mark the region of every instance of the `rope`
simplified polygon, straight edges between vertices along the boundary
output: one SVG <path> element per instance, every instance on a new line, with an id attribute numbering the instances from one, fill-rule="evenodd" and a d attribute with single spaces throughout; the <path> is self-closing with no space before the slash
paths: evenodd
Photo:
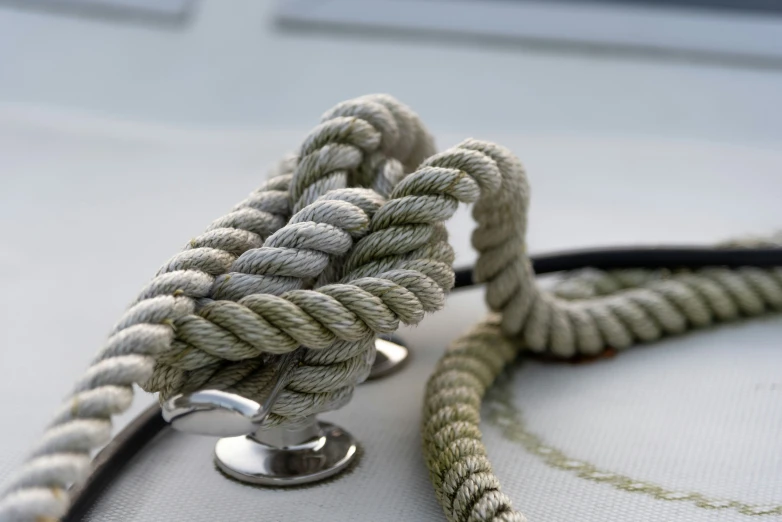
<path id="1" fill-rule="evenodd" d="M 415 164 L 432 152 L 432 141 L 414 113 L 386 95 L 375 95 L 338 105 L 305 141 L 297 160 L 285 160 L 277 169 L 285 174 L 270 180 L 227 215 L 219 219 L 162 268 L 113 329 L 108 340 L 19 472 L 10 481 L 0 503 L 0 521 L 25 521 L 58 520 L 68 508 L 67 488 L 84 480 L 89 470 L 91 450 L 108 442 L 112 416 L 127 410 L 132 399 L 132 384 L 139 383 L 166 396 L 183 387 L 197 388 L 206 383 L 234 383 L 264 366 L 263 351 L 281 353 L 277 341 L 302 344 L 315 339 L 313 330 L 295 324 L 280 307 L 281 315 L 264 307 L 270 302 L 261 294 L 244 296 L 248 306 L 212 299 L 216 290 L 245 293 L 251 285 L 276 293 L 300 285 L 301 272 L 284 272 L 297 264 L 284 256 L 292 249 L 306 255 L 311 266 L 306 278 L 324 270 L 323 256 L 343 255 L 368 224 L 367 210 L 375 210 L 381 200 L 363 190 L 353 194 L 335 193 L 320 201 L 319 193 L 346 186 L 353 171 L 366 180 L 370 169 L 377 173 L 373 182 L 378 187 L 388 186 L 400 177 L 398 163 Z M 197 366 L 198 353 L 231 361 L 252 358 L 241 367 L 216 368 L 215 363 Z M 248 278 L 226 284 L 230 277 L 218 277 L 240 269 L 272 276 L 264 280 Z M 244 253 L 263 246 L 276 250 L 277 256 L 242 258 Z M 251 314 L 257 328 L 241 328 L 238 337 L 230 327 L 240 325 Z M 340 325 L 333 330 L 355 334 L 356 328 Z M 376 323 L 372 307 L 359 311 Z M 291 209 L 298 210 L 287 227 L 283 228 Z M 347 314 L 353 314 L 349 297 L 345 296 Z M 337 227 L 329 224 L 329 219 L 344 218 Z M 327 229 L 329 240 L 321 241 L 320 232 Z M 381 153 L 396 154 L 399 158 L 382 158 Z M 371 330 L 366 326 L 362 331 L 366 339 Z M 295 339 L 287 334 L 302 331 Z M 286 414 L 284 399 L 279 408 Z M 286 292 L 294 301 L 298 295 Z M 335 364 L 334 374 L 342 369 Z"/>
<path id="2" fill-rule="evenodd" d="M 569 300 L 584 299 L 613 294 L 622 290 L 641 286 L 658 281 L 683 279 L 691 281 L 692 272 L 682 270 L 675 272 L 665 269 L 636 269 L 602 270 L 591 268 L 584 268 L 562 274 L 554 283 L 550 289 L 552 293 L 558 297 Z M 720 248 L 770 248 L 777 249 L 782 248 L 782 231 L 766 237 L 755 237 L 751 236 L 727 240 L 716 245 Z M 720 273 L 723 280 L 727 277 L 721 272 L 733 272 L 728 270 L 712 268 L 695 272 L 696 279 L 703 277 L 709 278 L 711 274 Z M 700 282 L 701 287 L 707 286 L 712 287 L 709 283 Z M 734 292 L 743 290 L 733 285 Z M 778 270 L 772 269 L 770 274 L 778 274 Z M 740 267 L 740 272 L 745 272 L 744 267 Z M 746 297 L 746 290 L 741 294 Z"/>
<path id="3" fill-rule="evenodd" d="M 162 398 L 206 387 L 234 391 L 252 399 L 268 385 L 275 358 L 302 349 L 302 360 L 271 410 L 267 425 L 288 424 L 346 404 L 356 384 L 366 378 L 374 356 L 374 335 L 394 332 L 400 324 L 418 324 L 428 312 L 439 310 L 454 283 L 453 254 L 444 225 L 461 203 L 474 203 L 475 230 L 472 241 L 479 254 L 473 278 L 486 284 L 486 300 L 495 313 L 450 347 L 427 384 L 423 431 L 425 456 L 435 490 L 449 520 L 521 521 L 491 470 L 479 431 L 480 402 L 487 388 L 519 351 L 545 352 L 558 357 L 597 353 L 724 320 L 782 308 L 782 269 L 706 269 L 693 272 L 584 272 L 566 277 L 549 292 L 538 287 L 525 247 L 529 186 L 519 159 L 499 145 L 471 140 L 433 156 L 433 141 L 415 114 L 391 97 L 377 94 L 338 104 L 306 138 L 297 155 L 278 164 L 276 175 L 163 266 L 116 325 L 106 343 L 0 501 L 0 522 L 58 520 L 68 507 L 67 489 L 86 478 L 92 450 L 109 440 L 111 416 L 126 410 L 132 400 L 132 384 L 137 383 Z"/>
<path id="4" fill-rule="evenodd" d="M 170 355 L 147 388 L 166 397 L 206 386 L 231 390 L 252 398 L 262 393 L 270 377 L 258 360 L 260 352 L 280 355 L 304 346 L 311 348 L 330 348 L 325 354 L 308 351 L 272 409 L 266 426 L 296 422 L 310 415 L 342 406 L 350 398 L 353 388 L 367 377 L 374 355 L 374 331 L 389 332 L 398 328 L 400 310 L 404 310 L 411 296 L 388 293 L 388 286 L 398 286 L 394 278 L 410 278 L 410 274 L 389 274 L 390 280 L 364 280 L 339 287 L 321 286 L 318 293 L 295 291 L 306 286 L 306 280 L 329 281 L 328 269 L 338 273 L 331 259 L 342 257 L 352 245 L 352 240 L 362 236 L 372 215 L 385 200 L 373 191 L 342 188 L 353 174 L 374 187 L 389 187 L 405 174 L 401 161 L 416 163 L 434 147 L 416 115 L 388 96 L 373 96 L 342 103 L 325 115 L 325 122 L 307 137 L 289 187 L 294 208 L 302 208 L 285 227 L 266 240 L 262 248 L 248 251 L 235 262 L 229 274 L 218 278 L 213 297 L 238 301 L 221 300 L 204 304 L 196 317 L 189 317 L 186 326 L 178 325 L 178 337 L 192 340 L 191 346 Z M 413 298 L 432 310 L 430 289 L 416 282 L 414 273 L 412 280 L 403 283 Z M 374 173 L 374 178 L 364 173 L 366 157 Z M 377 150 L 399 155 L 401 159 L 383 157 Z M 341 206 L 323 206 L 327 200 L 340 200 Z M 422 313 L 400 320 L 421 321 Z M 416 143 L 409 143 L 409 136 L 416 136 Z M 384 294 L 379 303 L 377 293 Z"/>
<path id="5" fill-rule="evenodd" d="M 146 382 L 153 373 L 156 357 L 169 351 L 175 340 L 175 323 L 195 311 L 198 300 L 207 297 L 217 275 L 225 272 L 241 252 L 262 245 L 262 239 L 284 224 L 283 212 L 287 205 L 287 187 L 277 177 L 261 188 L 231 213 L 212 224 L 204 234 L 193 240 L 182 254 L 176 256 L 160 270 L 157 277 L 145 287 L 111 332 L 108 340 L 83 377 L 76 383 L 73 393 L 65 402 L 24 465 L 8 484 L 6 493 L 0 502 L 0 521 L 56 520 L 64 514 L 68 505 L 67 488 L 84 480 L 89 470 L 90 452 L 108 441 L 111 429 L 111 417 L 126 411 L 132 400 L 132 384 Z"/>
<path id="6" fill-rule="evenodd" d="M 519 181 L 517 194 L 518 208 L 516 240 L 502 243 L 481 224 L 473 235 L 473 243 L 481 255 L 475 269 L 475 278 L 487 281 L 487 303 L 496 312 L 453 343 L 437 365 L 427 384 L 424 401 L 422 434 L 425 459 L 437 497 L 449 521 L 522 521 L 526 518 L 513 508 L 510 499 L 501 492 L 499 479 L 493 474 L 479 428 L 481 402 L 486 391 L 509 363 L 524 351 L 550 354 L 559 357 L 572 357 L 578 353 L 594 355 L 608 348 L 625 348 L 635 343 L 652 341 L 662 336 L 682 333 L 690 328 L 782 310 L 782 268 L 762 268 L 745 267 L 733 270 L 717 267 L 689 271 L 649 270 L 627 270 L 605 271 L 586 269 L 566 274 L 547 293 L 536 284 L 529 260 L 524 254 L 523 236 L 528 193 L 526 182 Z M 730 242 L 724 246 L 780 246 L 777 239 L 754 239 L 750 241 Z M 500 221 L 502 214 L 476 204 L 474 215 L 480 224 L 486 212 Z M 523 177 L 523 171 L 515 169 L 502 179 Z M 514 199 L 511 190 L 503 189 L 498 193 Z M 510 238 L 509 225 L 500 229 Z"/>
<path id="7" fill-rule="evenodd" d="M 271 410 L 270 425 L 300 419 L 344 402 L 356 383 L 345 380 L 360 372 L 353 366 L 343 364 L 341 373 L 331 372 L 327 380 L 314 380 L 323 377 L 323 352 L 328 348 L 329 357 L 337 357 L 340 363 L 362 357 L 362 351 L 355 343 L 367 346 L 375 333 L 391 333 L 401 324 L 418 324 L 426 313 L 440 309 L 444 303 L 444 292 L 453 285 L 453 272 L 448 261 L 452 260 L 452 250 L 444 247 L 441 233 L 444 220 L 451 216 L 460 202 L 473 202 L 479 193 L 479 185 L 491 189 L 499 186 L 499 173 L 494 160 L 479 149 L 494 150 L 490 145 L 469 141 L 461 146 L 426 160 L 419 169 L 397 185 L 387 202 L 371 217 L 368 235 L 357 241 L 345 263 L 348 274 L 342 282 L 322 286 L 314 290 L 290 290 L 279 295 L 253 294 L 235 302 L 223 301 L 203 305 L 201 318 L 244 341 L 255 334 L 254 345 L 271 347 L 278 354 L 290 352 L 302 345 L 319 352 L 310 351 Z M 186 387 L 201 388 L 207 383 L 196 380 L 192 372 L 187 376 Z M 191 337 L 206 347 L 205 328 Z M 232 348 L 230 356 L 240 358 L 246 353 Z M 213 343 L 226 353 L 226 341 Z M 178 363 L 189 364 L 189 353 L 179 359 Z M 178 337 L 192 338 L 183 334 L 177 324 Z"/>
<path id="8" fill-rule="evenodd" d="M 508 363 L 516 358 L 518 345 L 502 332 L 500 316 L 493 316 L 482 322 L 451 344 L 437 365 L 427 384 L 424 403 L 422 435 L 425 460 L 438 501 L 449 521 L 521 522 L 527 520 L 522 514 L 514 510 L 510 500 L 500 489 L 499 479 L 494 475 L 480 431 L 480 409 L 484 394 Z"/>

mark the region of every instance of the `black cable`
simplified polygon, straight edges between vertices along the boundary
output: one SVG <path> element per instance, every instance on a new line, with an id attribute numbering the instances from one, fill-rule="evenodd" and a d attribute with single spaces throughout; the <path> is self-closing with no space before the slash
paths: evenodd
<path id="1" fill-rule="evenodd" d="M 736 268 L 744 266 L 763 267 L 782 266 L 782 248 L 764 248 L 760 249 L 734 248 L 672 247 L 662 246 L 661 247 L 613 248 L 578 250 L 535 256 L 531 256 L 531 263 L 536 274 L 575 270 L 588 267 L 606 270 L 628 268 L 646 268 L 651 269 L 660 268 L 677 269 L 682 268 L 693 269 L 718 266 Z M 472 279 L 472 268 L 455 269 L 455 288 L 465 288 L 475 284 Z"/>
<path id="2" fill-rule="evenodd" d="M 782 248 L 770 249 L 733 249 L 690 247 L 643 247 L 639 248 L 613 248 L 573 251 L 530 257 L 536 275 L 589 267 L 603 269 L 634 268 L 684 268 L 695 269 L 710 266 L 720 266 L 733 268 L 745 266 L 762 267 L 782 266 Z M 113 439 L 98 455 L 93 464 L 93 472 L 87 482 L 79 488 L 71 492 L 72 504 L 62 522 L 76 522 L 83 519 L 100 493 L 113 481 L 131 458 L 142 450 L 144 446 L 167 426 L 161 415 L 159 405 L 153 405 L 142 413 Z M 472 280 L 472 267 L 456 270 L 456 288 L 465 288 L 474 284 Z"/>

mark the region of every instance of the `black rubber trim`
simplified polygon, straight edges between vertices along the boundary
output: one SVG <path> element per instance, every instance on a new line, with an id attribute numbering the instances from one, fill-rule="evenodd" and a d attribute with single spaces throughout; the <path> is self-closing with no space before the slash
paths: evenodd
<path id="1" fill-rule="evenodd" d="M 643 268 L 695 269 L 711 266 L 720 266 L 734 268 L 745 266 L 764 267 L 782 266 L 782 248 L 767 248 L 759 249 L 737 248 L 733 249 L 692 247 L 662 247 L 613 248 L 578 250 L 535 256 L 530 257 L 535 274 L 542 274 L 572 270 L 588 267 L 600 269 Z M 455 288 L 464 288 L 474 285 L 472 277 L 472 267 L 455 270 Z"/>
<path id="2" fill-rule="evenodd" d="M 121 472 L 132 458 L 137 454 L 156 436 L 168 425 L 162 417 L 159 405 L 155 404 L 146 409 L 114 437 L 111 442 L 100 451 L 93 460 L 91 474 L 87 481 L 78 488 L 70 491 L 71 503 L 69 511 L 63 518 L 61 522 L 80 522 L 89 511 L 100 495 Z"/>

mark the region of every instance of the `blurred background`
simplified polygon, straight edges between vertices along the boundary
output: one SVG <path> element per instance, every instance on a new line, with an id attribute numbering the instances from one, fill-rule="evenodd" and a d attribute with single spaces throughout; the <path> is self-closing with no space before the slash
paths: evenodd
<path id="1" fill-rule="evenodd" d="M 643 133 L 692 138 L 776 140 L 778 119 L 772 117 L 782 69 L 782 2 L 771 0 L 485 0 L 292 0 L 276 2 L 254 0 L 0 0 L 0 100 L 166 125 L 293 128 L 309 124 L 336 101 L 375 91 L 390 92 L 422 113 L 434 128 L 464 133 L 501 132 Z"/>
<path id="2" fill-rule="evenodd" d="M 5 297 L 0 301 L 0 405 L 5 412 L 0 456 L 0 479 L 18 461 L 133 296 L 165 260 L 263 181 L 266 167 L 297 146 L 322 113 L 341 100 L 373 92 L 390 93 L 417 110 L 443 149 L 469 137 L 500 141 L 519 155 L 527 167 L 533 189 L 529 242 L 533 251 L 616 244 L 705 243 L 750 233 L 769 234 L 782 223 L 779 201 L 782 188 L 782 0 L 299 0 L 0 0 L 0 283 Z M 460 266 L 475 259 L 469 244 L 471 220 L 465 209 L 449 224 Z M 431 330 L 439 347 L 456 334 L 453 315 L 431 322 L 441 330 L 418 329 L 419 343 Z M 471 324 L 483 308 L 479 294 L 461 296 L 460 323 Z"/>

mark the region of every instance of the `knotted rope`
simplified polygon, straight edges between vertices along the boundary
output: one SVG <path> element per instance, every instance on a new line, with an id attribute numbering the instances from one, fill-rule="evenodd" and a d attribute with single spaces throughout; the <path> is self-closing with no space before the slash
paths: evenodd
<path id="1" fill-rule="evenodd" d="M 337 105 L 305 140 L 297 156 L 282 162 L 273 178 L 169 261 L 121 319 L 104 347 L 0 501 L 0 522 L 57 520 L 68 508 L 67 488 L 83 480 L 89 465 L 90 451 L 108 440 L 111 416 L 128 408 L 134 382 L 165 397 L 205 387 L 233 390 L 253 399 L 269 380 L 270 361 L 305 346 L 300 364 L 272 409 L 269 424 L 294 423 L 313 414 L 341 406 L 349 399 L 354 386 L 366 377 L 373 356 L 374 334 L 394 332 L 400 323 L 415 324 L 443 305 L 445 293 L 453 286 L 453 254 L 443 225 L 461 203 L 475 203 L 476 230 L 472 242 L 480 254 L 473 278 L 486 283 L 488 304 L 496 313 L 450 347 L 427 385 L 423 432 L 426 459 L 437 494 L 449 520 L 522 521 L 492 473 L 478 429 L 480 401 L 486 389 L 519 350 L 543 351 L 562 357 L 628 345 L 702 325 L 782 307 L 782 279 L 778 270 L 701 271 L 664 277 L 649 273 L 631 283 L 621 282 L 607 292 L 595 284 L 590 295 L 566 293 L 567 280 L 550 293 L 539 289 L 525 251 L 526 215 L 530 190 L 521 164 L 507 149 L 472 139 L 434 156 L 432 141 L 415 114 L 388 96 L 370 96 Z"/>
<path id="2" fill-rule="evenodd" d="M 19 472 L 11 479 L 7 492 L 0 500 L 0 521 L 57 520 L 68 507 L 67 488 L 82 481 L 89 470 L 90 452 L 110 439 L 111 417 L 128 409 L 134 382 L 167 396 L 178 391 L 208 386 L 245 388 L 251 395 L 254 373 L 264 377 L 262 368 L 269 358 L 302 345 L 323 348 L 340 338 L 364 341 L 360 348 L 365 352 L 374 344 L 366 342 L 376 325 L 381 331 L 393 331 L 399 322 L 391 309 L 405 308 L 397 296 L 383 288 L 392 282 L 363 280 L 353 287 L 328 289 L 314 297 L 295 293 L 326 271 L 329 257 L 345 255 L 355 238 L 362 235 L 383 197 L 367 190 L 335 191 L 352 183 L 370 183 L 379 191 L 388 190 L 403 174 L 405 166 L 415 165 L 433 151 L 433 143 L 416 115 L 392 98 L 378 94 L 338 105 L 306 139 L 297 158 L 280 164 L 281 176 L 276 176 L 228 214 L 214 223 L 160 270 L 112 331 L 108 341 Z M 306 367 L 299 370 L 273 412 L 278 421 L 318 412 L 336 404 L 332 396 L 306 385 L 313 380 Z M 329 357 L 308 356 L 311 373 L 328 372 L 330 378 L 320 381 L 330 394 L 345 396 L 367 371 L 345 371 L 344 361 L 362 355 L 344 350 Z M 330 330 L 313 319 L 305 325 L 285 311 L 305 308 L 315 317 L 331 316 Z M 410 280 L 407 298 L 429 291 Z M 222 292 L 240 302 L 213 299 Z M 348 293 L 357 288 L 363 293 L 357 300 Z M 420 296 L 427 305 L 434 301 L 430 296 Z M 383 301 L 371 292 L 388 294 Z M 416 313 L 403 313 L 404 317 L 420 318 Z M 332 308 L 342 306 L 341 318 Z M 284 228 L 291 211 L 297 212 Z"/>

